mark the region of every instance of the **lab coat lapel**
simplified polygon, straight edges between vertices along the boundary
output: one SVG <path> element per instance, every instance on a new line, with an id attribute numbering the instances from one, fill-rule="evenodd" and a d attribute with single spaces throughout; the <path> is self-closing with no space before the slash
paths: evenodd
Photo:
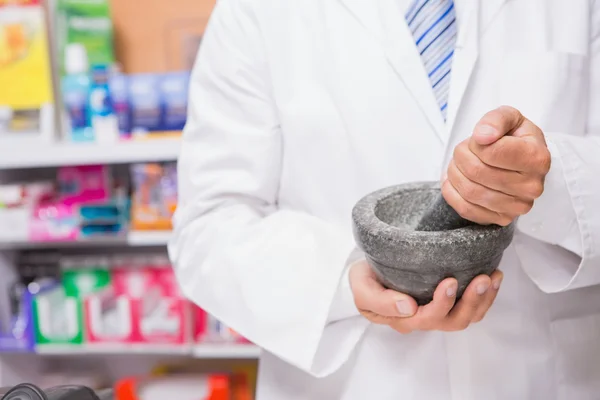
<path id="1" fill-rule="evenodd" d="M 479 55 L 480 15 L 480 9 L 482 0 L 464 2 L 468 5 L 460 17 L 458 33 L 455 50 L 453 57 L 450 88 L 448 102 L 447 124 L 449 132 L 451 133 L 466 90 Z M 483 0 L 495 2 L 505 0 Z"/>
<path id="2" fill-rule="evenodd" d="M 505 4 L 512 0 L 465 0 L 465 9 L 461 19 L 453 60 L 447 119 L 448 132 L 452 132 L 457 117 L 474 68 L 478 60 L 479 54 L 480 37 L 494 20 Z"/>
<path id="3" fill-rule="evenodd" d="M 413 38 L 404 19 L 404 12 L 400 7 L 397 0 L 339 0 L 382 46 L 387 61 L 402 81 L 408 90 L 418 103 L 430 126 L 442 143 L 446 140 L 446 127 L 439 109 L 429 81 Z"/>
<path id="4" fill-rule="evenodd" d="M 432 129 L 443 144 L 447 140 L 446 127 L 442 114 L 439 108 L 429 80 L 416 46 L 415 41 L 404 18 L 404 11 L 400 7 L 397 0 L 379 0 L 380 19 L 384 32 L 383 46 L 389 63 L 418 104 Z"/>

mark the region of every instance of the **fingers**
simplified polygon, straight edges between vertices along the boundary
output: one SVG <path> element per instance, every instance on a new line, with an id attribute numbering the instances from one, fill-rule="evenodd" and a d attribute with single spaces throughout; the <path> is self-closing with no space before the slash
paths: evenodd
<path id="1" fill-rule="evenodd" d="M 489 166 L 512 171 L 542 175 L 546 175 L 550 167 L 551 157 L 546 145 L 530 138 L 524 138 L 512 136 L 505 136 L 490 145 L 483 146 L 473 141 L 469 141 L 469 148 L 483 163 Z"/>
<path id="2" fill-rule="evenodd" d="M 519 111 L 514 108 L 506 106 L 503 106 L 485 114 L 475 127 L 474 131 L 472 136 L 476 143 L 483 146 L 489 145 L 495 142 L 504 136 L 510 134 L 520 126 L 525 119 Z"/>
<path id="3" fill-rule="evenodd" d="M 419 308 L 413 298 L 407 295 L 386 289 L 377 282 L 376 277 L 365 260 L 352 266 L 350 272 L 350 283 L 357 307 L 363 316 L 375 324 L 383 324 L 388 325 L 400 333 L 408 333 L 418 330 L 456 331 L 465 329 L 472 323 L 481 321 L 495 300 L 503 276 L 500 271 L 494 272 L 491 277 L 484 275 L 476 277 L 469 285 L 465 291 L 460 301 L 456 303 L 458 284 L 455 278 L 447 278 L 439 284 L 430 303 Z"/>
<path id="4" fill-rule="evenodd" d="M 546 147 L 546 142 L 544 134 L 542 130 L 536 125 L 531 121 L 525 118 L 518 128 L 512 132 L 512 136 L 519 138 L 526 138 L 537 143 Z"/>
<path id="5" fill-rule="evenodd" d="M 362 261 L 351 267 L 350 274 L 350 282 L 356 306 L 361 313 L 370 320 L 375 323 L 387 323 L 389 318 L 403 318 L 411 316 L 415 314 L 418 307 L 414 299 L 410 296 L 387 289 L 378 282 L 374 273 L 366 261 Z"/>
<path id="6" fill-rule="evenodd" d="M 490 210 L 479 205 L 470 202 L 464 199 L 448 180 L 443 183 L 441 190 L 443 196 L 449 205 L 463 218 L 481 225 L 496 224 L 502 226 L 507 226 L 512 222 L 513 218 Z"/>
<path id="7" fill-rule="evenodd" d="M 503 273 L 497 269 L 491 276 L 491 286 L 485 294 L 483 300 L 477 310 L 473 318 L 473 323 L 481 322 L 485 316 L 495 300 L 501 285 L 503 277 Z"/>
<path id="8" fill-rule="evenodd" d="M 481 185 L 494 190 L 499 191 L 511 196 L 515 196 L 531 200 L 535 199 L 543 188 L 533 187 L 527 175 L 512 171 L 501 169 L 487 165 L 472 152 L 469 147 L 469 140 L 461 143 L 455 148 L 453 158 L 454 165 L 470 180 Z"/>
<path id="9" fill-rule="evenodd" d="M 456 305 L 450 313 L 447 318 L 444 325 L 444 330 L 453 331 L 463 330 L 467 328 L 483 310 L 487 311 L 486 306 L 490 299 L 485 295 L 489 292 L 491 285 L 491 278 L 486 275 L 482 275 L 475 278 L 467 287 L 461 299 Z"/>
<path id="10" fill-rule="evenodd" d="M 453 187 L 463 199 L 470 203 L 478 205 L 496 213 L 506 215 L 513 218 L 528 213 L 531 209 L 533 205 L 533 201 L 526 201 L 489 188 L 472 181 L 464 175 L 456 165 L 456 163 L 452 160 L 448 169 L 448 179 Z"/>
<path id="11" fill-rule="evenodd" d="M 526 118 L 516 109 L 508 106 L 503 106 L 486 114 L 475 127 L 469 144 L 471 151 L 475 154 L 486 164 L 490 166 L 508 170 L 529 173 L 547 174 L 550 167 L 550 157 L 542 130 L 531 121 Z"/>
<path id="12" fill-rule="evenodd" d="M 441 282 L 434 293 L 433 300 L 428 304 L 420 308 L 412 319 L 414 323 L 414 328 L 422 330 L 427 330 L 434 329 L 440 322 L 444 320 L 453 307 L 455 303 L 458 286 L 456 279 L 452 278 L 448 278 Z"/>

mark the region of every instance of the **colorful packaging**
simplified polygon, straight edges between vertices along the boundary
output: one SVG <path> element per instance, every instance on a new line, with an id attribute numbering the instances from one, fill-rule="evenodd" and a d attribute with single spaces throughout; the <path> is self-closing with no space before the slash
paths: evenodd
<path id="1" fill-rule="evenodd" d="M 33 351 L 35 342 L 34 339 L 34 330 L 32 310 L 32 295 L 27 286 L 27 284 L 19 279 L 9 280 L 5 277 L 3 284 L 11 283 L 3 288 L 4 296 L 6 301 L 0 302 L 0 306 L 4 306 L 3 315 L 4 318 L 0 319 L 0 352 L 9 351 L 7 352 Z"/>
<path id="2" fill-rule="evenodd" d="M 69 205 L 57 202 L 54 199 L 40 202 L 33 210 L 29 224 L 29 239 L 36 242 L 53 242 L 74 241 L 78 238 L 79 232 L 79 228 L 78 219 L 73 205 Z"/>
<path id="3" fill-rule="evenodd" d="M 30 221 L 35 212 L 35 208 L 39 202 L 46 198 L 50 198 L 54 193 L 54 186 L 52 182 L 39 182 L 35 183 L 20 183 L 0 186 L 0 241 L 9 242 L 27 241 L 29 238 Z"/>
<path id="4" fill-rule="evenodd" d="M 171 393 L 177 393 L 177 400 L 251 400 L 249 396 L 238 397 L 232 388 L 231 376 L 224 374 L 205 374 L 193 373 L 189 374 L 177 373 L 179 374 L 143 377 L 133 377 L 119 380 L 114 387 L 115 393 L 115 397 L 119 399 L 136 400 L 163 399 Z"/>
<path id="5" fill-rule="evenodd" d="M 89 296 L 85 301 L 86 316 L 85 321 L 90 345 L 101 343 L 169 344 L 174 345 L 184 345 L 188 343 L 189 327 L 188 303 L 180 293 L 171 269 L 165 263 L 165 267 L 153 266 L 116 266 L 111 272 L 111 284 L 102 291 Z"/>
<path id="6" fill-rule="evenodd" d="M 115 61 L 113 41 L 114 35 L 109 0 L 58 0 L 57 13 L 57 24 L 56 22 L 59 50 L 60 54 L 64 55 L 66 46 L 72 43 L 80 43 L 85 47 L 90 65 L 112 65 Z M 61 75 L 66 72 L 64 56 L 59 58 L 61 62 Z"/>
<path id="7" fill-rule="evenodd" d="M 90 118 L 91 124 L 94 131 L 94 137 L 97 142 L 114 142 L 118 140 L 119 136 L 117 119 L 114 113 L 112 98 L 109 86 L 109 68 L 105 65 L 97 65 L 92 67 L 91 76 L 91 83 L 88 101 Z"/>
<path id="8" fill-rule="evenodd" d="M 110 200 L 112 181 L 109 167 L 101 165 L 87 166 L 63 167 L 59 168 L 57 176 L 59 187 L 59 198 L 60 202 L 67 206 L 83 204 L 87 204 L 95 202 L 105 202 Z"/>
<path id="9" fill-rule="evenodd" d="M 193 318 L 193 339 L 195 343 L 235 343 L 246 344 L 250 342 L 237 332 L 221 322 L 213 316 L 207 313 L 202 309 L 194 305 L 192 310 Z"/>
<path id="10" fill-rule="evenodd" d="M 162 114 L 163 118 L 161 130 L 166 131 L 178 131 L 183 130 L 187 119 L 188 91 L 190 75 L 189 72 L 174 73 L 164 74 L 161 78 L 159 87 L 163 110 Z"/>
<path id="11" fill-rule="evenodd" d="M 86 49 L 81 43 L 71 43 L 66 47 L 65 54 L 66 74 L 62 79 L 61 86 L 64 106 L 66 113 L 65 123 L 68 127 L 69 134 L 70 139 L 75 142 L 94 141 L 94 135 L 89 114 L 89 109 L 88 100 L 91 84 Z"/>
<path id="12" fill-rule="evenodd" d="M 131 114 L 131 132 L 133 136 L 144 136 L 150 132 L 155 131 L 160 131 L 162 128 L 162 109 L 161 98 L 159 88 L 160 77 L 156 74 L 136 74 L 128 77 Z"/>
<path id="13" fill-rule="evenodd" d="M 62 281 L 56 281 L 42 289 L 34 298 L 34 319 L 36 323 L 36 342 L 38 346 L 64 344 L 80 345 L 84 342 L 83 305 L 83 299 L 93 293 L 101 290 L 110 283 L 110 276 L 106 264 L 97 261 L 90 260 L 69 262 L 61 273 Z"/>
<path id="14" fill-rule="evenodd" d="M 119 134 L 121 139 L 129 139 L 131 136 L 132 127 L 131 118 L 131 112 L 129 102 L 129 85 L 127 76 L 117 72 L 111 74 L 109 85 L 112 98 L 114 111 L 117 119 Z"/>
<path id="15" fill-rule="evenodd" d="M 131 226 L 133 230 L 170 230 L 172 227 L 172 220 L 177 204 L 177 181 L 176 164 L 172 163 L 150 163 L 148 164 L 134 164 L 131 168 L 134 192 L 132 196 L 131 215 Z"/>
<path id="16" fill-rule="evenodd" d="M 50 141 L 54 139 L 53 97 L 51 71 L 47 30 L 43 8 L 39 0 L 20 0 L 17 5 L 0 2 L 0 89 L 0 139 L 28 139 Z"/>
<path id="17" fill-rule="evenodd" d="M 143 138 L 160 136 L 174 132 L 181 131 L 184 127 L 187 119 L 188 89 L 190 76 L 190 72 L 173 72 L 161 74 L 137 74 L 128 76 L 129 88 L 129 103 L 131 111 L 131 132 L 134 137 Z"/>
<path id="18" fill-rule="evenodd" d="M 66 295 L 64 288 L 59 279 L 55 281 L 45 283 L 34 297 L 33 306 L 33 314 L 35 330 L 36 345 L 41 346 L 51 344 L 81 344 L 83 337 L 77 309 L 77 299 Z"/>

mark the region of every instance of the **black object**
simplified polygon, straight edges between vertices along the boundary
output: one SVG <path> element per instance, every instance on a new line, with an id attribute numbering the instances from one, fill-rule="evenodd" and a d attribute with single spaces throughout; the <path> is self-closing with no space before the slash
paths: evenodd
<path id="1" fill-rule="evenodd" d="M 463 218 L 448 204 L 442 194 L 440 192 L 432 204 L 424 213 L 415 229 L 417 231 L 428 231 L 432 232 L 437 231 L 445 231 L 463 228 L 474 224 L 474 223 Z"/>
<path id="2" fill-rule="evenodd" d="M 114 398 L 112 390 L 103 391 L 99 393 L 95 393 L 92 389 L 84 386 L 66 385 L 58 386 L 43 390 L 35 385 L 28 383 L 24 383 L 10 388 L 4 388 L 0 389 L 1 400 L 113 400 Z"/>

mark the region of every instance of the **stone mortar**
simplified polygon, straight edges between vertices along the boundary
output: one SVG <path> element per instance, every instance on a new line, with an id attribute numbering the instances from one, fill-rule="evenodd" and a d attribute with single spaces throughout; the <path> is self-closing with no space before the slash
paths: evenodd
<path id="1" fill-rule="evenodd" d="M 416 182 L 382 189 L 365 196 L 355 206 L 352 213 L 355 240 L 383 285 L 388 288 L 410 295 L 421 305 L 429 303 L 438 284 L 445 278 L 454 277 L 458 282 L 457 298 L 461 297 L 465 289 L 474 277 L 483 274 L 490 275 L 498 266 L 505 250 L 512 241 L 514 233 L 514 224 L 503 227 L 495 225 L 483 226 L 474 224 L 458 229 L 443 231 L 416 231 L 415 227 L 423 215 L 436 200 L 440 193 L 439 182 Z"/>

